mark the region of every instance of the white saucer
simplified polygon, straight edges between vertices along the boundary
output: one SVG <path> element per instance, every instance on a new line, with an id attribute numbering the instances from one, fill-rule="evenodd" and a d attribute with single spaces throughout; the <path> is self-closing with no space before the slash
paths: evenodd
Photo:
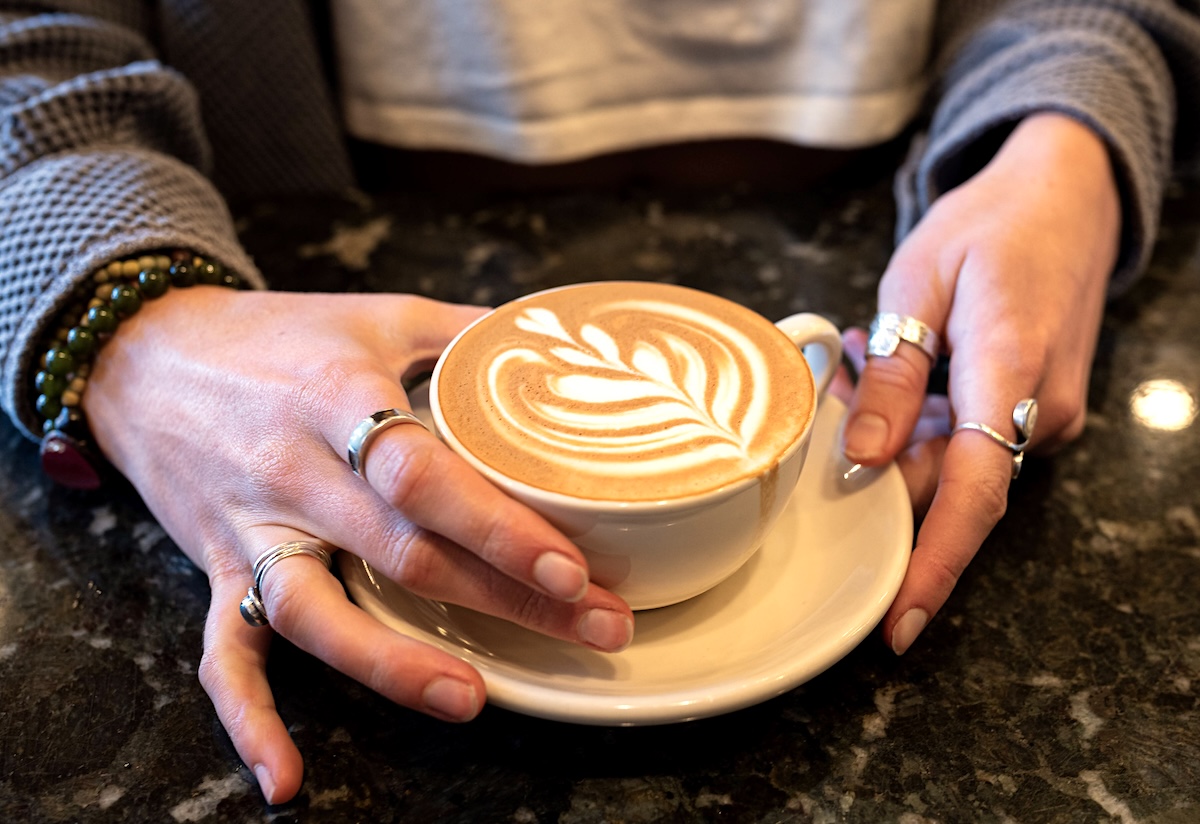
<path id="1" fill-rule="evenodd" d="M 909 498 L 899 470 L 893 465 L 845 483 L 834 444 L 845 404 L 827 397 L 818 413 L 813 443 L 796 492 L 761 550 L 734 576 L 707 593 L 678 605 L 636 613 L 635 639 L 629 648 L 618 654 L 604 654 L 542 636 L 508 622 L 468 610 L 415 597 L 374 572 L 362 560 L 340 552 L 342 573 L 351 598 L 370 614 L 397 631 L 442 648 L 474 665 L 484 677 L 490 703 L 515 711 L 552 720 L 601 725 L 649 725 L 684 721 L 733 711 L 777 696 L 816 676 L 852 650 L 877 625 L 899 589 L 911 552 L 913 523 Z"/>

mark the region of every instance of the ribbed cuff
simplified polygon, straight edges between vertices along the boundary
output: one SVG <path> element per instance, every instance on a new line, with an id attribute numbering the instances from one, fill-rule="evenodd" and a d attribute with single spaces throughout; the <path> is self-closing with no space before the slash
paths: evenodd
<path id="1" fill-rule="evenodd" d="M 997 52 L 957 82 L 940 104 L 929 133 L 918 138 L 895 180 L 898 209 L 897 238 L 905 236 L 941 194 L 960 184 L 985 165 L 1004 138 L 1021 119 L 1038 112 L 1051 111 L 1070 116 L 1092 129 L 1107 145 L 1120 191 L 1123 212 L 1121 252 L 1109 286 L 1113 294 L 1125 288 L 1145 269 L 1158 228 L 1162 196 L 1170 170 L 1174 105 L 1168 68 L 1145 33 L 1132 34 L 1119 44 L 1099 33 L 1081 30 L 1034 36 Z"/>
<path id="2" fill-rule="evenodd" d="M 5 353 L 0 365 L 0 387 L 4 410 L 27 437 L 40 438 L 29 382 L 38 356 L 37 343 L 69 303 L 74 290 L 99 267 L 116 258 L 131 256 L 144 250 L 174 247 L 186 248 L 218 261 L 254 288 L 266 287 L 262 276 L 238 241 L 228 209 L 209 181 L 191 167 L 168 156 L 144 150 L 113 147 L 46 157 L 10 175 L 0 191 L 0 350 Z"/>

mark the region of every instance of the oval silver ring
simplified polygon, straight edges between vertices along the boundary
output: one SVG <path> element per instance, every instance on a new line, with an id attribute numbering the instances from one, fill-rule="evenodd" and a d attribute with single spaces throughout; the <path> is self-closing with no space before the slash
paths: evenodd
<path id="1" fill-rule="evenodd" d="M 415 424 L 427 430 L 426 424 L 416 415 L 409 411 L 396 408 L 390 408 L 375 413 L 361 421 L 350 436 L 347 449 L 348 459 L 351 468 L 357 476 L 365 478 L 365 469 L 366 451 L 373 441 L 385 430 L 398 424 Z"/>

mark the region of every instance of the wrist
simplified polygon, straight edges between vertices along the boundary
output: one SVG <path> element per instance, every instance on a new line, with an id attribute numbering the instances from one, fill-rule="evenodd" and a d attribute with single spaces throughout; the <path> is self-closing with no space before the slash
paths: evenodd
<path id="1" fill-rule="evenodd" d="M 1107 278 L 1116 263 L 1123 223 L 1121 194 L 1108 145 L 1095 130 L 1074 118 L 1055 112 L 1041 112 L 1029 116 L 1015 128 L 993 160 L 991 171 L 1010 185 L 1022 188 L 1026 195 L 1042 199 L 1048 206 L 1047 217 L 1061 228 L 1071 226 L 1066 235 L 1088 254 L 1096 256 L 1096 264 Z"/>
<path id="2" fill-rule="evenodd" d="M 34 405 L 42 422 L 41 467 L 53 479 L 69 487 L 91 489 L 100 486 L 101 461 L 89 429 L 82 402 L 95 361 L 105 343 L 117 332 L 122 322 L 138 312 L 146 301 L 158 299 L 173 287 L 184 288 L 197 284 L 223 285 L 237 288 L 241 282 L 218 263 L 182 250 L 144 254 L 108 263 L 82 284 L 39 351 L 44 351 L 31 385 L 35 400 Z"/>
<path id="3" fill-rule="evenodd" d="M 1038 112 L 1027 117 L 1019 123 L 1006 140 L 996 158 L 1000 164 L 1014 168 L 1024 168 L 1028 174 L 1036 174 L 1049 180 L 1068 179 L 1075 185 L 1089 185 L 1109 191 L 1114 199 L 1118 198 L 1116 179 L 1108 147 L 1103 138 L 1089 126 L 1069 116 L 1055 112 Z"/>

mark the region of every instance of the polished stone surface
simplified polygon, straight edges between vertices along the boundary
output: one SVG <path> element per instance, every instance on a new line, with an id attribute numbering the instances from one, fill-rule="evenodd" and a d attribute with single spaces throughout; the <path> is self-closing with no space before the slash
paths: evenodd
<path id="1" fill-rule="evenodd" d="M 1053 459 L 1031 459 L 1011 492 L 1010 511 L 969 568 L 948 604 L 908 656 L 893 657 L 875 634 L 824 674 L 777 699 L 724 717 L 662 728 L 614 729 L 555 724 L 488 707 L 471 725 L 451 726 L 399 709 L 282 642 L 273 649 L 271 676 L 281 711 L 307 761 L 306 784 L 295 803 L 268 810 L 223 732 L 196 678 L 208 586 L 126 487 L 86 494 L 55 488 L 38 472 L 37 451 L 5 424 L 0 431 L 0 820 L 16 822 L 278 821 L 621 822 L 1196 822 L 1200 812 L 1200 424 L 1169 429 L 1171 413 L 1200 397 L 1200 186 L 1172 190 L 1159 247 L 1149 273 L 1106 313 L 1083 438 Z M 867 171 L 797 196 L 646 191 L 451 202 L 442 197 L 381 197 L 332 202 L 259 204 L 239 217 L 246 244 L 279 288 L 411 290 L 447 299 L 492 304 L 550 284 L 611 277 L 667 279 L 723 293 L 774 317 L 809 308 L 846 325 L 870 320 L 875 284 L 888 256 L 893 213 L 886 174 Z"/>

